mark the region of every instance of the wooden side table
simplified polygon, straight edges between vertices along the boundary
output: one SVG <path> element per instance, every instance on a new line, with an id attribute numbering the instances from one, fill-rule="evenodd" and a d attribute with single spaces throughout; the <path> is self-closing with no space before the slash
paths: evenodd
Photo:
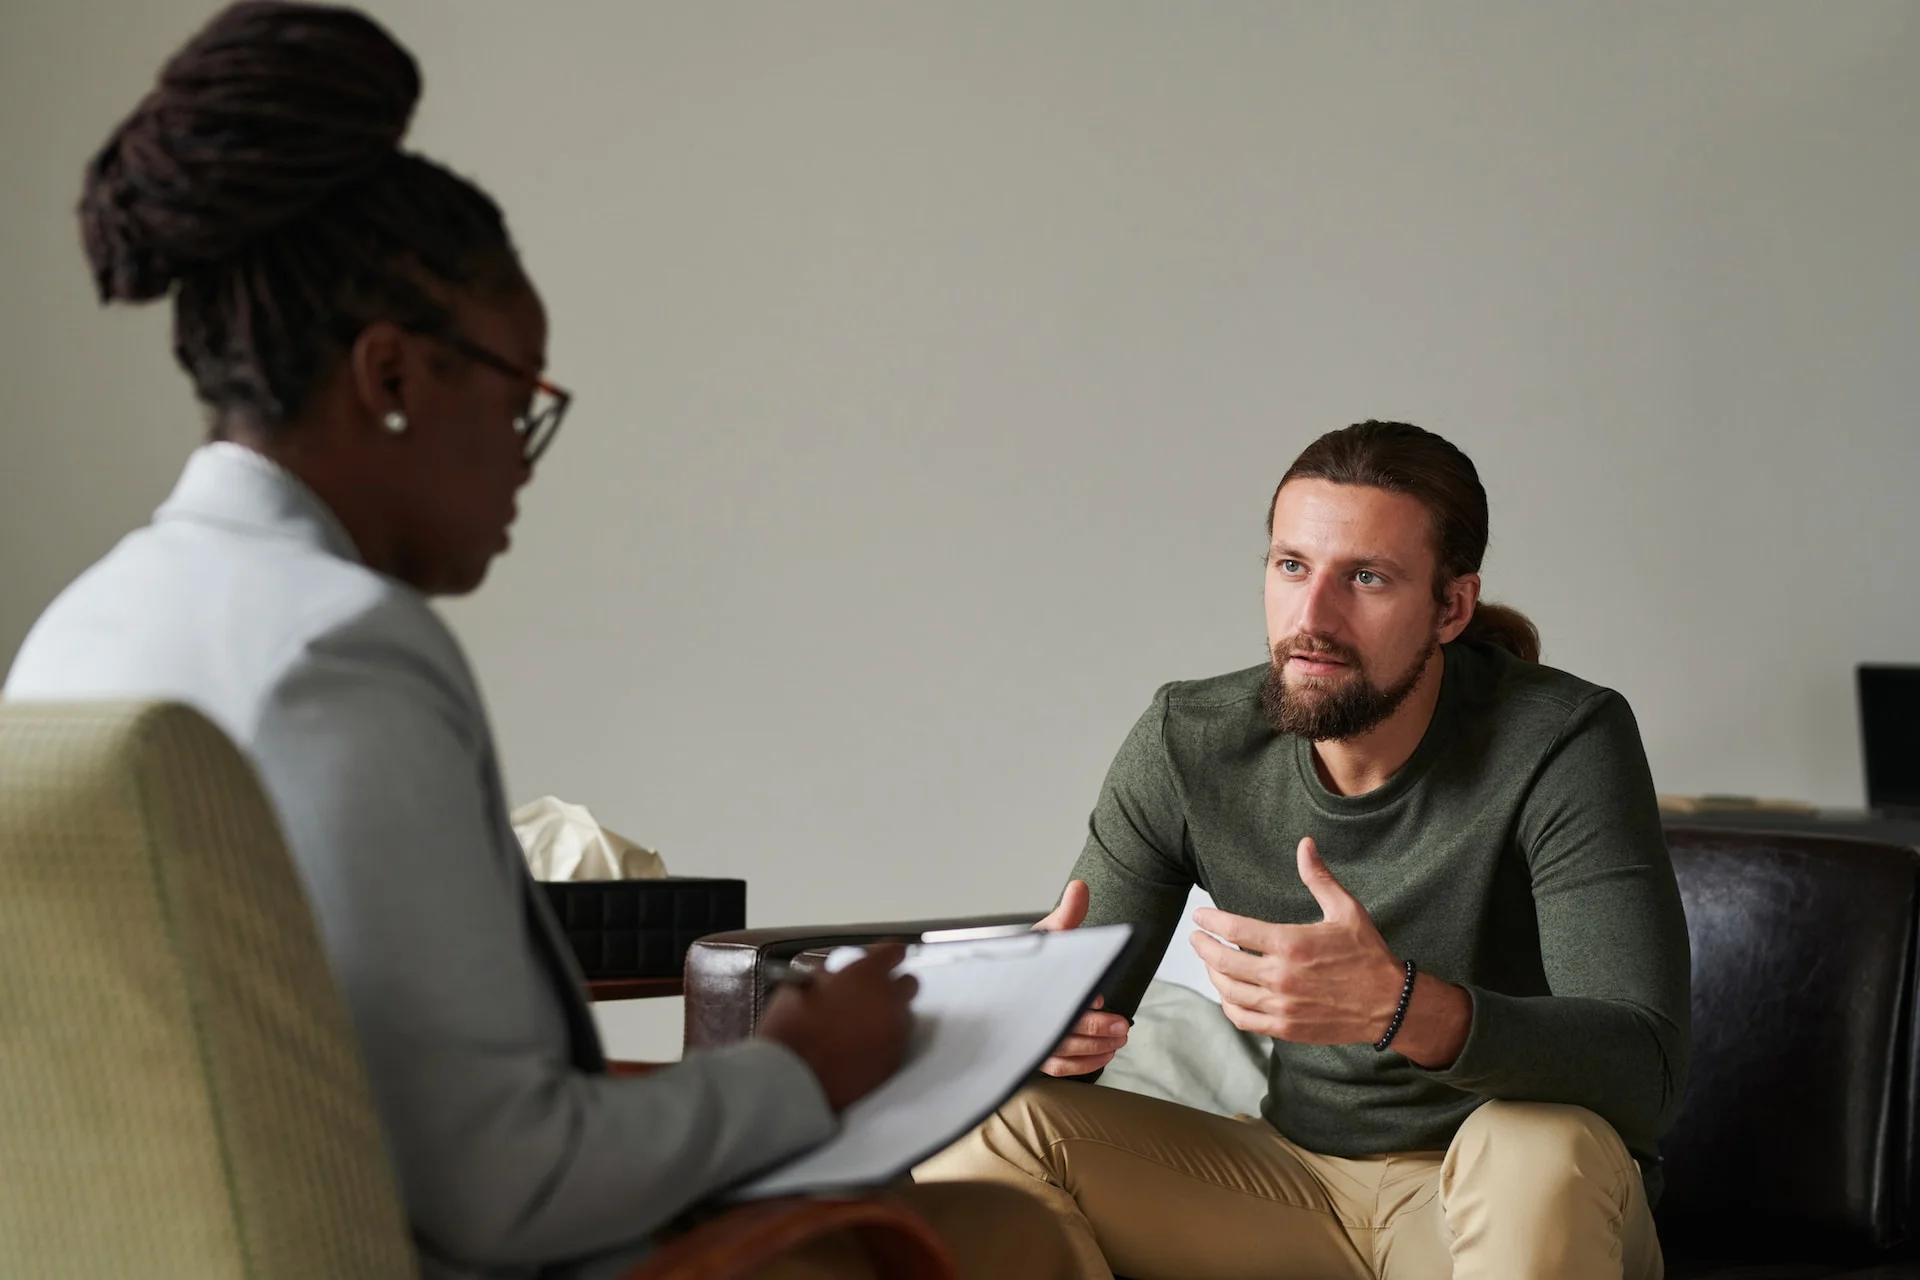
<path id="1" fill-rule="evenodd" d="M 600 1002 L 679 996 L 684 995 L 684 981 L 681 976 L 589 980 L 586 984 L 591 1001 Z"/>
<path id="2" fill-rule="evenodd" d="M 1822 810 L 1811 813 L 1786 813 L 1744 810 L 1685 812 L 1662 811 L 1663 826 L 1751 829 L 1819 835 L 1845 836 L 1920 847 L 1920 818 L 1889 817 L 1859 810 Z"/>

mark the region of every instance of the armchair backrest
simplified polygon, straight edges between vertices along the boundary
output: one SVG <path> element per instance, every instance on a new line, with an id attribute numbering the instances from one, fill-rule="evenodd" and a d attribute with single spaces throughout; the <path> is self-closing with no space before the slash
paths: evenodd
<path id="1" fill-rule="evenodd" d="M 1676 1125 L 1663 1144 L 1667 1188 L 1659 1210 L 1663 1234 L 1746 1241 L 1752 1248 L 1801 1237 L 1877 1249 L 1905 1240 L 1914 1225 L 1913 1124 L 1916 1083 L 1913 1049 L 1915 920 L 1920 901 L 1920 860 L 1912 849 L 1862 840 L 1758 831 L 1676 828 L 1667 833 L 1686 912 L 1692 951 L 1693 1053 L 1691 1074 Z"/>
<path id="2" fill-rule="evenodd" d="M 244 758 L 210 722 L 180 705 L 0 705 L 0 1135 L 0 1235 L 8 1274 L 58 1276 L 397 1278 L 418 1272 L 349 1020 L 271 810 Z"/>

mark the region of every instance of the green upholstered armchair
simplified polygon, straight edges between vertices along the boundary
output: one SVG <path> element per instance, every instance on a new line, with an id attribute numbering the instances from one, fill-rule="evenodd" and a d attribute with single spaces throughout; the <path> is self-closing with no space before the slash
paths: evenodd
<path id="1" fill-rule="evenodd" d="M 408 1231 L 348 1020 L 271 810 L 244 758 L 208 720 L 177 704 L 108 704 L 0 706 L 0 1273 L 41 1278 L 118 1276 L 316 1280 L 416 1275 Z M 724 1215 L 673 1241 L 632 1273 L 632 1280 L 745 1277 L 796 1244 L 831 1230 L 856 1234 L 882 1276 L 950 1277 L 951 1263 L 925 1223 L 899 1204 L 881 1200 L 771 1202 Z"/>

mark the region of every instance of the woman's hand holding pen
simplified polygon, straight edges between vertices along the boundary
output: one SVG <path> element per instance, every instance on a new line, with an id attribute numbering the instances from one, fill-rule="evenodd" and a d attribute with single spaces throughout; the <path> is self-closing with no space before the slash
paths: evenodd
<path id="1" fill-rule="evenodd" d="M 867 946 L 865 955 L 837 972 L 810 974 L 804 980 L 781 985 L 762 1017 L 756 1034 L 786 1045 L 812 1069 L 836 1114 L 874 1089 L 897 1070 L 903 1058 L 913 1018 L 908 1007 L 917 989 L 917 979 L 894 972 L 906 953 L 902 943 L 881 943 Z"/>

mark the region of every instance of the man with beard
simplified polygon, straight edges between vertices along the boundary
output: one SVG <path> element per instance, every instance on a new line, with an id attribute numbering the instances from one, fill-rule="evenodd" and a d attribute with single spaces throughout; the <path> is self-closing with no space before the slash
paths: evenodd
<path id="1" fill-rule="evenodd" d="M 1265 596 L 1270 661 L 1245 672 L 1162 687 L 1117 754 L 1092 815 L 1088 841 L 1048 929 L 1129 920 L 1147 944 L 1046 1063 L 1042 1080 L 916 1173 L 920 1179 L 999 1178 L 1039 1194 L 1070 1232 L 1084 1276 L 1160 1280 L 1260 1277 L 1654 1278 L 1663 1268 L 1650 1210 L 1662 1184 L 1657 1145 L 1681 1098 L 1689 1059 L 1689 952 L 1681 906 L 1635 721 L 1620 695 L 1538 664 L 1538 634 L 1520 613 L 1478 601 L 1488 522 L 1486 497 L 1470 459 L 1441 437 L 1408 424 L 1367 422 L 1322 436 L 1287 471 L 1270 506 Z M 1213 894 L 1191 937 L 1234 1025 L 1275 1041 L 1262 1117 L 1224 1118 L 1139 1095 L 1077 1085 L 1111 1060 L 1194 883 Z"/>

